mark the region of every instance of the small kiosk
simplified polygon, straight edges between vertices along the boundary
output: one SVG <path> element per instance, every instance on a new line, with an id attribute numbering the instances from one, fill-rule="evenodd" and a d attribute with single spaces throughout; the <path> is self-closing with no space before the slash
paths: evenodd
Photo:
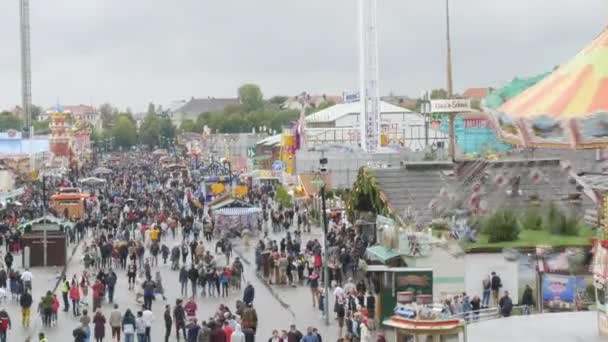
<path id="1" fill-rule="evenodd" d="M 67 257 L 68 231 L 74 228 L 72 222 L 59 219 L 53 216 L 48 215 L 25 223 L 19 226 L 19 229 L 22 233 L 22 239 L 24 247 L 29 247 L 30 251 L 29 260 L 30 267 L 44 266 L 44 232 L 46 229 L 47 253 L 47 266 L 65 266 L 67 261 Z M 23 259 L 23 265 L 28 264 Z M 24 259 L 26 253 L 22 253 Z"/>

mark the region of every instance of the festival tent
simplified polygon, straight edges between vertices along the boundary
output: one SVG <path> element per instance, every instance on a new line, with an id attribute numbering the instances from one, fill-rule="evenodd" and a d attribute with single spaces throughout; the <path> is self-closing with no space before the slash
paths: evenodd
<path id="1" fill-rule="evenodd" d="M 492 111 L 494 122 L 500 137 L 510 143 L 520 146 L 558 148 L 568 147 L 579 148 L 594 148 L 608 146 L 608 29 L 605 30 L 568 62 L 561 65 L 537 83 Z"/>

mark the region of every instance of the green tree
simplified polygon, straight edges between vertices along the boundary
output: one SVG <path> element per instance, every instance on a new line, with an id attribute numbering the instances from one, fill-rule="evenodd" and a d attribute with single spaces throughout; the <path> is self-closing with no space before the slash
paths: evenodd
<path id="1" fill-rule="evenodd" d="M 38 118 L 42 112 L 43 110 L 40 106 L 32 105 L 31 112 L 32 118 L 32 122 L 34 122 L 38 120 Z M 47 125 L 48 127 L 48 124 Z"/>
<path id="2" fill-rule="evenodd" d="M 270 98 L 269 103 L 276 106 L 280 106 L 285 103 L 288 99 L 288 97 L 286 96 L 272 96 L 274 97 Z"/>
<path id="3" fill-rule="evenodd" d="M 137 131 L 135 123 L 130 118 L 129 120 L 129 115 L 118 115 L 112 129 L 112 136 L 114 139 L 114 143 L 116 146 L 120 146 L 124 148 L 129 148 L 137 143 Z"/>
<path id="4" fill-rule="evenodd" d="M 105 104 L 100 105 L 99 110 L 101 118 L 102 123 L 102 127 L 105 129 L 110 128 L 114 122 L 115 119 L 118 114 L 118 110 L 110 104 L 108 103 L 103 103 Z"/>
<path id="5" fill-rule="evenodd" d="M 49 122 L 48 120 L 40 121 L 36 120 L 32 122 L 32 123 L 34 131 L 34 134 L 48 134 L 50 131 L 49 126 Z"/>
<path id="6" fill-rule="evenodd" d="M 378 215 L 388 215 L 388 208 L 385 202 L 380 197 L 381 189 L 373 173 L 365 167 L 361 167 L 358 172 L 358 174 L 349 196 L 347 204 L 347 209 L 348 217 L 353 221 L 357 219 L 359 213 L 364 212 L 371 212 Z"/>
<path id="7" fill-rule="evenodd" d="M 196 122 L 190 119 L 187 119 L 182 122 L 180 126 L 180 130 L 183 132 L 199 132 L 199 128 L 196 123 Z"/>
<path id="8" fill-rule="evenodd" d="M 160 121 L 158 117 L 153 111 L 151 112 L 149 111 L 141 124 L 139 132 L 140 143 L 150 146 L 158 146 L 159 142 L 160 130 L 161 130 Z"/>
<path id="9" fill-rule="evenodd" d="M 11 129 L 18 130 L 20 130 L 23 124 L 21 120 L 10 112 L 6 111 L 0 113 L 0 132 L 4 132 Z"/>
<path id="10" fill-rule="evenodd" d="M 281 186 L 277 188 L 275 196 L 275 200 L 283 207 L 285 208 L 289 208 L 293 207 L 292 196 L 290 195 L 289 194 L 285 188 Z"/>
<path id="11" fill-rule="evenodd" d="M 160 126 L 160 135 L 166 138 L 171 139 L 175 139 L 177 135 L 177 130 L 169 118 L 161 118 L 159 122 Z"/>
<path id="12" fill-rule="evenodd" d="M 246 84 L 241 86 L 238 90 L 238 97 L 245 111 L 249 112 L 257 110 L 262 109 L 264 105 L 263 96 L 260 87 L 254 84 Z"/>
<path id="13" fill-rule="evenodd" d="M 431 93 L 431 99 L 447 99 L 448 97 L 447 91 L 444 89 L 433 89 Z"/>
<path id="14" fill-rule="evenodd" d="M 148 110 L 147 113 L 148 115 L 152 114 L 156 115 L 157 114 L 155 105 L 153 104 L 155 103 L 150 102 L 148 106 Z"/>

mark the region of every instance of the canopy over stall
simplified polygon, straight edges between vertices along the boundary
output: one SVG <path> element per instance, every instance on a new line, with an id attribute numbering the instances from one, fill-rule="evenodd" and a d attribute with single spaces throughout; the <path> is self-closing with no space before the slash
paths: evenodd
<path id="1" fill-rule="evenodd" d="M 595 148 L 608 146 L 608 29 L 606 29 L 572 59 L 566 63 L 561 65 L 539 82 L 505 103 L 493 112 L 496 127 L 500 137 L 510 143 L 520 146 L 558 148 L 568 147 L 579 148 Z"/>

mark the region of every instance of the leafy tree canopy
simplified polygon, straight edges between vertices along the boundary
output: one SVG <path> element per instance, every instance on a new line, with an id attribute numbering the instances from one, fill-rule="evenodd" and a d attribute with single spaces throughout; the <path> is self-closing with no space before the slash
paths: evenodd
<path id="1" fill-rule="evenodd" d="M 254 84 L 243 84 L 238 90 L 238 97 L 243 107 L 246 112 L 250 112 L 262 109 L 264 105 L 263 96 L 262 92 L 259 86 Z"/>

